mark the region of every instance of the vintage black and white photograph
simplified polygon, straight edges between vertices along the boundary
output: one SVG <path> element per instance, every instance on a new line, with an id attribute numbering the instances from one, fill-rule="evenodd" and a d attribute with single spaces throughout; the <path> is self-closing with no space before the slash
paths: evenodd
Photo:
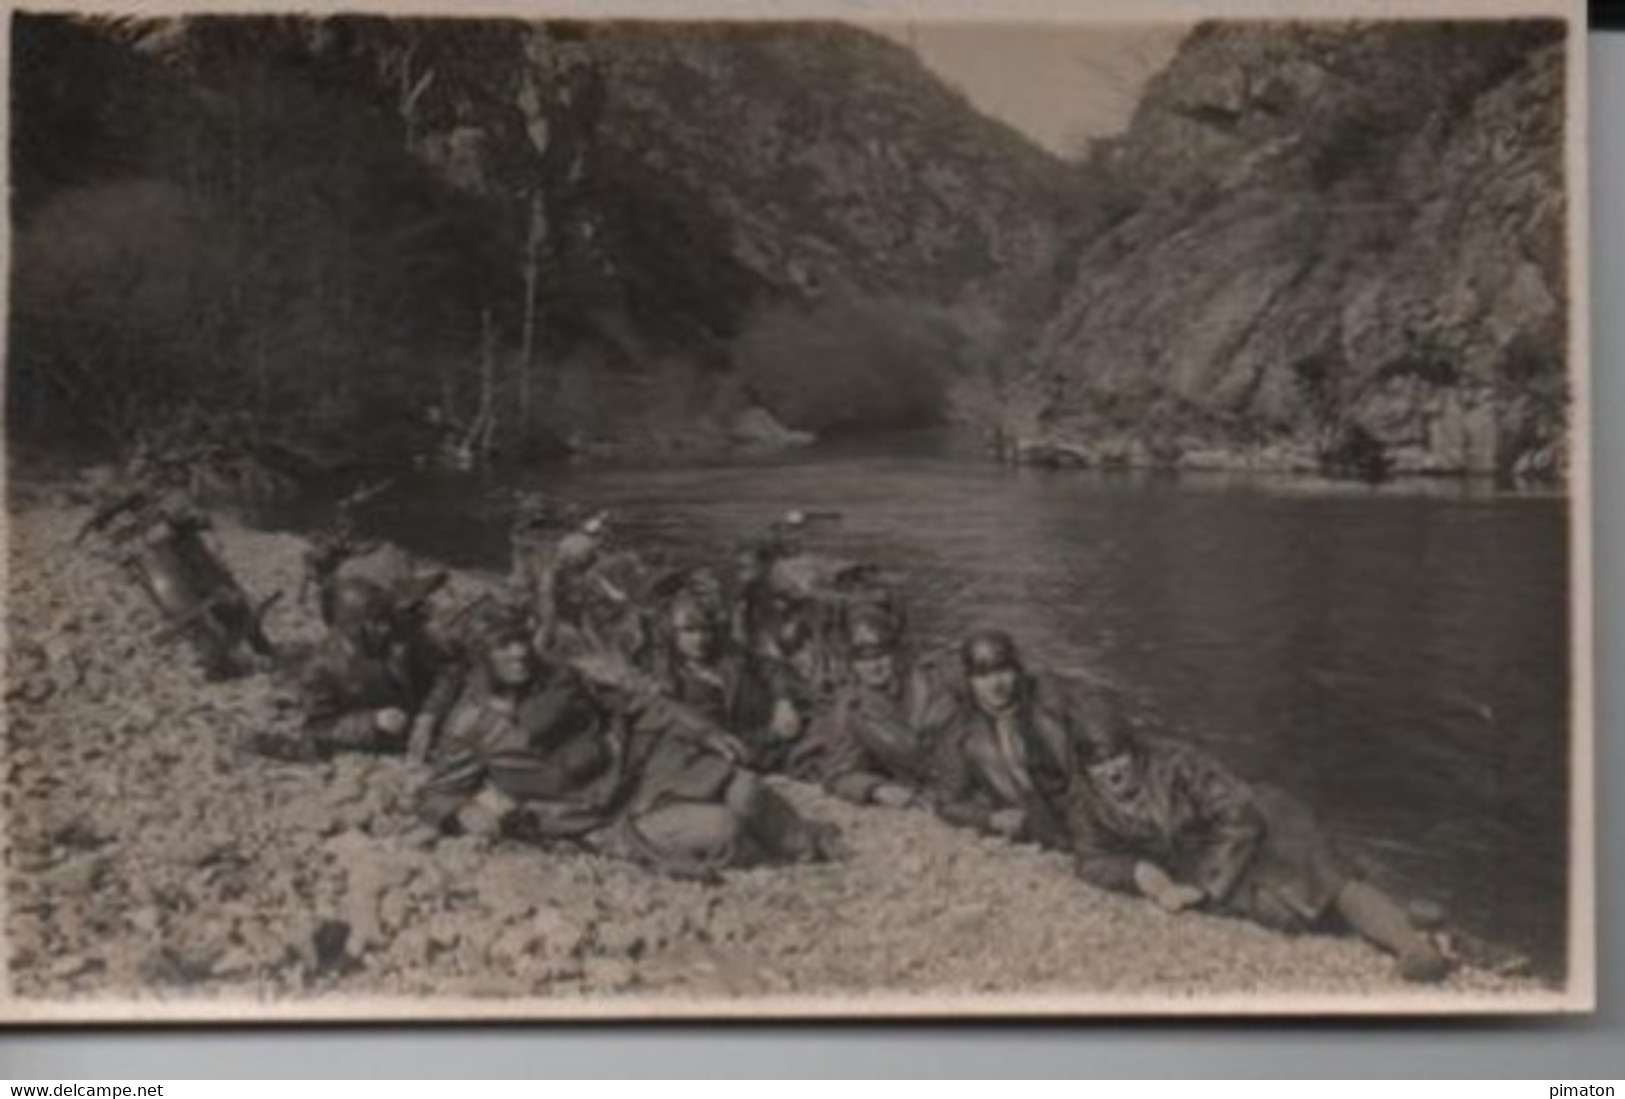
<path id="1" fill-rule="evenodd" d="M 1568 2 L 1434 5 L 1402 15 L 1353 0 L 1245 18 L 1222 5 L 781 9 L 755 21 L 690 5 L 653 18 L 534 6 L 456 18 L 450 7 L 216 14 L 47 6 L 9 13 L 9 267 L 5 358 L 4 1019 L 9 1021 L 1556 1012 L 1594 1002 L 1581 8 Z"/>

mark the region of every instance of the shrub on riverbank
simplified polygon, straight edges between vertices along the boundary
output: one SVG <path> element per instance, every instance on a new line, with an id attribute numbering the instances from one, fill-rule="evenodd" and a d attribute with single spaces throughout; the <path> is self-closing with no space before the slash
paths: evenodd
<path id="1" fill-rule="evenodd" d="M 943 419 L 946 387 L 958 368 L 964 340 L 943 311 L 925 305 L 893 299 L 862 300 L 838 296 L 813 307 L 787 305 L 767 309 L 753 318 L 733 346 L 733 361 L 742 387 L 788 426 L 824 434 L 859 430 L 931 425 Z"/>

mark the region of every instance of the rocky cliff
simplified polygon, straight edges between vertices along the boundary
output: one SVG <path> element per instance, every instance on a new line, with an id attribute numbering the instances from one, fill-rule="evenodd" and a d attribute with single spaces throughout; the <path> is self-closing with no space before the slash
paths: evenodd
<path id="1" fill-rule="evenodd" d="M 980 114 L 927 70 L 908 49 L 863 31 L 834 25 L 704 25 L 681 28 L 631 24 L 609 27 L 595 36 L 612 89 L 603 135 L 615 150 L 694 194 L 726 220 L 734 258 L 773 284 L 815 296 L 837 291 L 923 294 L 944 301 L 999 294 L 1013 273 L 1031 273 L 1049 259 L 1055 216 L 1069 179 L 1066 166 L 1005 126 Z"/>
<path id="2" fill-rule="evenodd" d="M 557 90 L 560 54 L 592 116 L 583 122 L 580 108 L 545 141 L 575 143 L 580 154 L 546 183 L 549 233 L 544 294 L 554 326 L 548 354 L 575 424 L 601 422 L 605 410 L 662 405 L 661 419 L 684 435 L 718 425 L 759 400 L 793 427 L 833 428 L 933 416 L 942 386 L 918 364 L 953 354 L 954 332 L 938 322 L 952 313 L 988 327 L 1051 270 L 1076 170 L 973 107 L 896 42 L 836 24 L 603 24 L 529 27 L 524 80 Z M 500 113 L 488 112 L 423 141 L 424 152 L 464 186 L 498 196 L 513 189 L 500 168 L 526 142 Z M 623 388 L 653 385 L 659 393 L 637 397 Z M 827 399 L 860 388 L 863 400 Z"/>
<path id="3" fill-rule="evenodd" d="M 994 317 L 1049 271 L 1063 206 L 1077 203 L 1070 167 L 974 109 L 899 44 L 855 28 L 830 24 L 758 25 L 205 17 L 149 21 L 91 21 L 38 16 L 19 22 L 16 92 L 19 267 L 13 313 L 12 421 L 49 440 L 87 423 L 122 445 L 187 405 L 250 401 L 255 416 L 315 423 L 343 445 L 406 433 L 431 405 L 464 447 L 488 437 L 510 452 L 555 445 L 728 438 L 731 423 L 770 410 L 793 427 L 822 429 L 934 416 L 942 385 L 918 370 L 955 346 L 947 315 Z M 813 400 L 846 384 L 807 380 L 842 371 L 865 399 Z M 114 409 L 96 404 L 105 392 L 133 395 Z"/>
<path id="4" fill-rule="evenodd" d="M 952 380 L 952 415 L 992 427 L 1056 460 L 1561 476 L 1567 399 L 1562 26 L 1535 22 L 1202 25 L 1148 88 L 1129 130 L 1082 165 L 1067 165 L 976 110 L 894 41 L 844 26 L 217 18 L 101 24 L 36 16 L 19 22 L 14 73 L 16 252 L 8 394 L 11 423 L 51 441 L 89 424 L 123 444 L 189 405 L 249 405 L 255 417 L 375 442 L 435 404 L 468 440 L 494 422 L 498 448 L 640 440 L 660 451 L 727 439 L 738 418 L 770 411 L 790 427 L 831 431 L 933 419 Z"/>
<path id="5" fill-rule="evenodd" d="M 1564 178 L 1564 41 L 1557 23 L 1206 25 L 1193 32 L 1169 68 L 1151 82 L 1130 128 L 1110 153 L 1109 169 L 1132 200 L 1125 217 L 1087 243 L 1055 312 L 1034 340 L 1028 437 L 1039 453 L 1068 460 L 1426 472 L 1561 477 L 1565 442 L 1567 310 Z"/>

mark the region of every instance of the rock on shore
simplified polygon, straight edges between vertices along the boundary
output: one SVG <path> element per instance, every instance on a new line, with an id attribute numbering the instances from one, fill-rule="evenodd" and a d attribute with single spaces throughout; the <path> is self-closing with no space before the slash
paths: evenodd
<path id="1" fill-rule="evenodd" d="M 208 685 L 181 653 L 150 643 L 159 619 L 142 595 L 110 565 L 69 548 L 82 514 L 66 507 L 31 506 L 10 519 L 7 696 L 7 935 L 12 995 L 42 999 L 223 997 L 257 1001 L 342 994 L 581 997 L 880 993 L 1161 993 L 1175 1000 L 1216 993 L 1408 993 L 1382 955 L 1350 938 L 1285 938 L 1230 919 L 1166 916 L 1145 903 L 1092 891 L 1072 877 L 1065 857 L 953 831 L 924 812 L 853 808 L 800 785 L 785 788 L 808 813 L 843 826 L 852 854 L 837 864 L 732 872 L 718 887 L 663 880 L 628 865 L 573 851 L 430 837 L 412 824 L 407 805 L 419 775 L 401 760 L 350 757 L 322 767 L 278 764 L 244 754 L 236 745 L 247 731 L 293 726 L 298 718 L 272 677 Z M 250 593 L 288 592 L 267 626 L 277 641 L 309 639 L 316 625 L 295 600 L 302 543 L 288 536 L 224 529 L 217 541 Z M 1466 972 L 1452 979 L 1450 991 L 1514 995 L 1538 986 Z"/>

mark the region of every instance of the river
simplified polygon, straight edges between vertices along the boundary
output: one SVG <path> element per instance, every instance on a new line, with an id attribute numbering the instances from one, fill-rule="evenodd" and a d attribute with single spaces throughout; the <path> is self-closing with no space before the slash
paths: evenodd
<path id="1" fill-rule="evenodd" d="M 1034 662 L 1116 683 L 1157 726 L 1207 746 L 1244 775 L 1285 787 L 1312 805 L 1342 844 L 1390 886 L 1444 903 L 1466 926 L 1531 953 L 1546 974 L 1561 973 L 1566 923 L 1569 678 L 1567 501 L 1559 496 L 1504 495 L 1467 483 L 1375 489 L 1279 479 L 1007 470 L 939 455 L 836 452 L 723 467 L 541 472 L 486 482 L 464 477 L 430 478 L 398 490 L 369 508 L 371 526 L 418 551 L 461 566 L 505 569 L 508 489 L 527 486 L 612 508 L 630 540 L 687 553 L 736 545 L 789 507 L 838 510 L 843 518 L 820 529 L 814 546 L 905 573 L 913 622 L 930 638 L 943 641 L 979 624 L 1008 628 Z"/>

